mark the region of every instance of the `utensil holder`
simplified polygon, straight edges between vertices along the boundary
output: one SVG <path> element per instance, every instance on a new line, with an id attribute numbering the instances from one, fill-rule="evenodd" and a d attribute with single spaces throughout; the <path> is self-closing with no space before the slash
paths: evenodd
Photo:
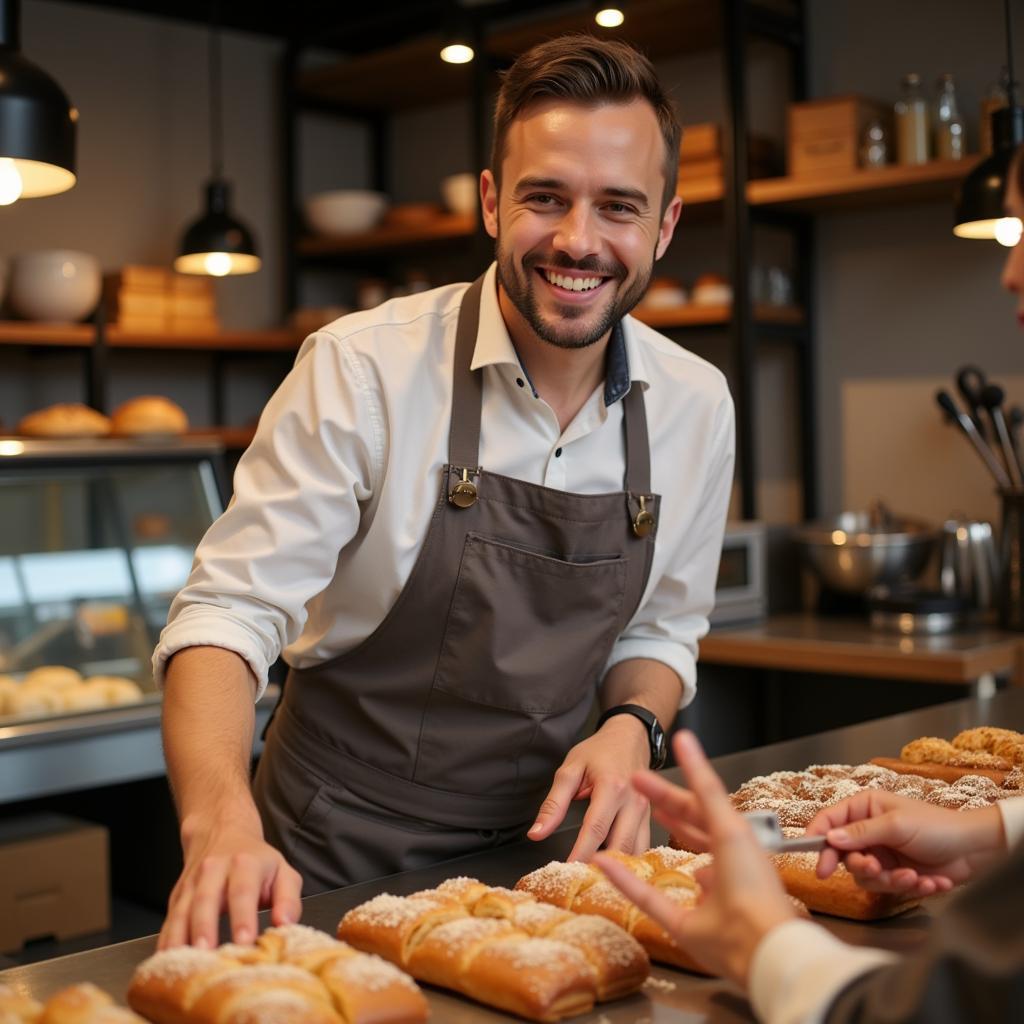
<path id="1" fill-rule="evenodd" d="M 1024 631 L 1024 490 L 1001 491 L 1002 505 L 1002 528 L 1000 540 L 1000 599 L 999 603 L 1000 625 L 1007 630 Z"/>

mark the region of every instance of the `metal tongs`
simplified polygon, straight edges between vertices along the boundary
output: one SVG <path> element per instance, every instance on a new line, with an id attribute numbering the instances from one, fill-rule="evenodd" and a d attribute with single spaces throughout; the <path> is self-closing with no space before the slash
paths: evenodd
<path id="1" fill-rule="evenodd" d="M 742 814 L 750 825 L 759 844 L 767 851 L 773 853 L 806 852 L 816 852 L 822 850 L 827 844 L 825 836 L 819 835 L 788 838 L 784 837 L 776 812 L 769 810 L 756 810 Z"/>

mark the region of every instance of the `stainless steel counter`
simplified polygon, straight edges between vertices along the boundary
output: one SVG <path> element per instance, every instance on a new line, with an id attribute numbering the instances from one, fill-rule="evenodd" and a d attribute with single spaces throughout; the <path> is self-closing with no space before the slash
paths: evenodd
<path id="1" fill-rule="evenodd" d="M 785 769 L 796 770 L 815 763 L 859 763 L 878 755 L 897 756 L 901 745 L 920 735 L 952 736 L 961 729 L 980 724 L 995 724 L 1024 730 L 1024 692 L 1015 689 L 987 699 L 959 701 L 717 759 L 714 763 L 731 789 L 754 775 Z M 305 900 L 303 922 L 332 933 L 344 911 L 383 891 L 406 894 L 456 875 L 471 875 L 491 884 L 511 885 L 523 874 L 552 859 L 564 859 L 572 847 L 573 831 L 566 828 L 541 845 L 523 842 L 493 852 L 342 889 Z M 652 975 L 659 982 L 624 1000 L 599 1006 L 592 1015 L 575 1018 L 581 1024 L 693 1024 L 700 1021 L 728 1022 L 753 1020 L 749 1006 L 735 987 L 656 965 Z M 66 985 L 89 979 L 122 1000 L 134 966 L 153 951 L 155 939 L 150 937 L 0 973 L 0 981 L 23 986 L 40 999 Z M 865 924 L 820 917 L 820 922 L 844 940 L 910 952 L 926 937 L 929 917 L 942 900 L 889 921 Z M 509 1020 L 506 1016 L 436 990 L 429 991 L 434 1021 L 456 1024 Z"/>

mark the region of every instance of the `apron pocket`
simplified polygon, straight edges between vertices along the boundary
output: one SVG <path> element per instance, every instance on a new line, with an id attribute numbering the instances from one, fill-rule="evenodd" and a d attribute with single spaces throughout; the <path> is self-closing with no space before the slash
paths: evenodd
<path id="1" fill-rule="evenodd" d="M 477 534 L 468 533 L 437 666 L 433 690 L 489 708 L 542 716 L 562 713 L 580 704 L 595 688 L 620 628 L 627 564 L 625 557 L 581 557 L 572 563 Z"/>

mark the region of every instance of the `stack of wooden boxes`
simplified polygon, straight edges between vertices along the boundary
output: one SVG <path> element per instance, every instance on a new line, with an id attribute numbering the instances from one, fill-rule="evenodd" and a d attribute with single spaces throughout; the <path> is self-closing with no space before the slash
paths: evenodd
<path id="1" fill-rule="evenodd" d="M 722 181 L 725 171 L 722 131 L 721 125 L 712 123 L 685 126 L 680 147 L 679 180 L 681 185 L 695 182 Z M 775 147 L 771 140 L 757 136 L 748 138 L 748 178 L 768 177 L 775 173 Z"/>
<path id="2" fill-rule="evenodd" d="M 124 266 L 118 272 L 104 276 L 104 298 L 107 321 L 124 331 L 136 333 L 166 333 L 215 334 L 220 326 L 216 310 L 216 299 L 213 280 L 202 276 L 178 274 L 164 267 L 152 266 Z"/>
<path id="3" fill-rule="evenodd" d="M 787 172 L 792 177 L 828 177 L 857 171 L 860 166 L 859 152 L 866 128 L 873 121 L 879 121 L 891 140 L 891 111 L 888 105 L 858 96 L 843 96 L 790 104 L 787 110 Z"/>

